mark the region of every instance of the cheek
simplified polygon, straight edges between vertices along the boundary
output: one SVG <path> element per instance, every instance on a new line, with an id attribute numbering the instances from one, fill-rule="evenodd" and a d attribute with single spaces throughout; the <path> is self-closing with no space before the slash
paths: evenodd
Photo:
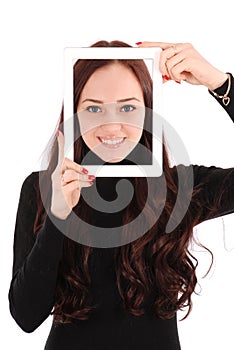
<path id="1" fill-rule="evenodd" d="M 97 142 L 96 132 L 95 134 L 96 130 L 97 129 L 94 129 L 90 130 L 82 134 L 83 139 L 89 140 L 92 141 L 96 140 Z"/>
<path id="2" fill-rule="evenodd" d="M 140 139 L 143 131 L 143 129 L 139 127 L 127 126 L 126 125 L 125 129 L 129 138 L 132 140 L 137 141 Z"/>
<path id="3" fill-rule="evenodd" d="M 92 118 L 86 118 L 82 115 L 80 115 L 78 119 L 78 122 L 80 127 L 80 131 L 82 135 L 88 134 L 86 135 L 88 135 L 92 134 L 95 130 L 96 129 L 98 128 L 99 124 L 91 119 Z"/>
<path id="4" fill-rule="evenodd" d="M 98 125 L 96 124 L 91 120 L 87 118 L 85 119 L 81 114 L 78 119 L 78 120 L 80 131 L 81 134 L 84 139 L 88 139 L 92 138 L 95 133 L 95 132 L 98 128 Z"/>
<path id="5" fill-rule="evenodd" d="M 88 130 L 83 131 L 83 133 L 81 132 L 83 140 L 84 140 L 87 145 L 92 146 L 100 142 L 97 140 L 96 133 L 97 128 L 93 128 L 93 129 L 86 131 Z"/>

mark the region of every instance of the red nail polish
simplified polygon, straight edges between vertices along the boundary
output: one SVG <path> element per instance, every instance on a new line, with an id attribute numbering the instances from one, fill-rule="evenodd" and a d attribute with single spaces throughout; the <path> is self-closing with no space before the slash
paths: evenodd
<path id="1" fill-rule="evenodd" d="M 84 168 L 82 168 L 82 172 L 85 174 L 89 173 L 88 172 L 88 170 Z"/>
<path id="2" fill-rule="evenodd" d="M 171 78 L 166 75 L 161 76 L 166 80 L 171 80 L 169 79 Z"/>
<path id="3" fill-rule="evenodd" d="M 134 44 L 138 45 L 141 45 L 143 43 L 141 42 L 138 42 Z"/>
<path id="4" fill-rule="evenodd" d="M 59 129 L 56 133 L 56 137 L 60 136 L 59 135 Z"/>
<path id="5" fill-rule="evenodd" d="M 176 81 L 176 83 L 181 84 L 181 81 Z"/>
<path id="6" fill-rule="evenodd" d="M 94 175 L 90 175 L 89 174 L 88 179 L 93 180 L 96 178 Z"/>

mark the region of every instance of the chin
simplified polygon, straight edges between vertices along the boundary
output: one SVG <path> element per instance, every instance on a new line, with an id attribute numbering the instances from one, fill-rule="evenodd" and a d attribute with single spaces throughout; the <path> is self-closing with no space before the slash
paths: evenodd
<path id="1" fill-rule="evenodd" d="M 119 157 L 117 156 L 112 158 L 102 154 L 101 156 L 101 154 L 97 154 L 99 158 L 101 158 L 104 162 L 111 163 L 116 163 L 121 161 L 125 158 L 123 157 Z"/>
<path id="2" fill-rule="evenodd" d="M 115 158 L 110 160 L 109 160 L 106 162 L 112 163 L 116 163 L 121 161 L 125 158 Z"/>

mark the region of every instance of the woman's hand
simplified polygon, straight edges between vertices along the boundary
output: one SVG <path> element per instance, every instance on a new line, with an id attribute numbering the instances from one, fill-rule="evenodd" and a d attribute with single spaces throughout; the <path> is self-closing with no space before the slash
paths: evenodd
<path id="1" fill-rule="evenodd" d="M 67 158 L 64 158 L 64 138 L 63 133 L 59 131 L 57 138 L 58 142 L 58 162 L 57 166 L 51 176 L 52 184 L 52 189 L 51 212 L 52 214 L 60 219 L 66 219 L 72 210 L 72 209 L 78 202 L 80 198 L 81 188 L 84 187 L 89 187 L 94 183 L 90 180 L 94 180 L 95 176 L 87 175 L 88 171 L 80 166 L 80 165 Z"/>
<path id="2" fill-rule="evenodd" d="M 228 76 L 227 74 L 219 70 L 213 66 L 200 55 L 191 44 L 187 43 L 177 43 L 151 42 L 144 42 L 138 45 L 140 47 L 160 47 L 162 51 L 160 58 L 160 72 L 162 73 L 164 81 L 170 80 L 171 79 L 179 83 L 182 80 L 195 85 L 203 85 L 210 89 L 210 90 L 214 90 L 222 85 L 227 80 Z"/>

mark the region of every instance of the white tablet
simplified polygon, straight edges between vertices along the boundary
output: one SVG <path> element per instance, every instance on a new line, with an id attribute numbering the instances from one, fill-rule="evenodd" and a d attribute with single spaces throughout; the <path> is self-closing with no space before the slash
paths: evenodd
<path id="1" fill-rule="evenodd" d="M 104 47 L 80 48 L 73 47 L 64 49 L 64 118 L 65 156 L 74 160 L 74 117 L 76 117 L 74 109 L 74 64 L 79 60 L 119 59 L 123 60 L 127 59 L 136 60 L 143 59 L 148 69 L 153 82 L 153 94 L 152 99 L 153 103 L 152 114 L 152 130 L 148 130 L 152 136 L 152 151 L 150 164 L 130 164 L 124 165 L 112 164 L 105 165 L 105 159 L 102 165 L 96 164 L 85 163 L 85 159 L 81 164 L 93 175 L 103 177 L 149 177 L 160 176 L 162 173 L 162 110 L 162 77 L 159 71 L 159 60 L 161 49 L 157 48 L 111 47 Z M 111 105 L 106 107 L 112 107 Z"/>

